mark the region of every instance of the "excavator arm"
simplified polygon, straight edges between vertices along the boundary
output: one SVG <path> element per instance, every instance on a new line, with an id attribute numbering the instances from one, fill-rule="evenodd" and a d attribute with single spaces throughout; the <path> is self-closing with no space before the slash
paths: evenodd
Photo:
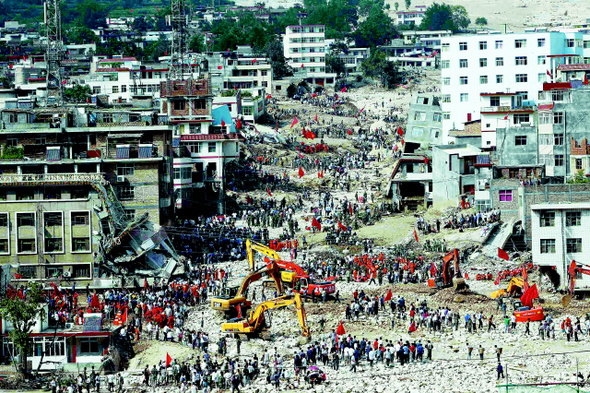
<path id="1" fill-rule="evenodd" d="M 303 337 L 308 337 L 310 334 L 310 329 L 306 324 L 306 313 L 299 293 L 295 293 L 295 298 L 294 298 L 296 310 L 301 328 Z"/>
<path id="2" fill-rule="evenodd" d="M 250 270 L 254 272 L 256 270 L 255 266 L 254 255 L 254 251 L 256 251 L 271 258 L 275 260 L 280 260 L 280 255 L 275 251 L 261 244 L 254 242 L 247 238 L 246 243 L 246 250 L 248 262 L 250 266 Z"/>
<path id="3" fill-rule="evenodd" d="M 246 276 L 236 294 L 236 297 L 244 296 L 250 284 L 260 279 L 264 275 L 269 275 L 274 281 L 276 285 L 279 294 L 283 295 L 283 288 L 281 284 L 280 278 L 280 274 L 277 265 L 273 263 L 264 269 L 260 269 L 256 271 L 251 273 L 247 276 Z"/>

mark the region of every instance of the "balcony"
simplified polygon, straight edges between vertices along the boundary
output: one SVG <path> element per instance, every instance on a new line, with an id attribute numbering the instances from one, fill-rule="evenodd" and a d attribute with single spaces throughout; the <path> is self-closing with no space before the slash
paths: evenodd
<path id="1" fill-rule="evenodd" d="M 533 113 L 534 110 L 533 107 L 526 107 L 522 106 L 522 107 L 500 106 L 494 106 L 490 107 L 482 107 L 481 109 L 481 113 L 517 113 L 521 112 L 526 113 Z"/>
<path id="2" fill-rule="evenodd" d="M 116 147 L 110 147 L 106 156 L 107 159 L 141 159 L 158 158 L 158 146 L 151 144 L 123 144 L 119 145 L 116 145 Z"/>
<path id="3" fill-rule="evenodd" d="M 73 184 L 106 183 L 103 174 L 99 173 L 65 173 L 61 174 L 24 174 L 20 175 L 16 174 L 0 174 L 0 186 L 12 186 L 35 185 Z"/>

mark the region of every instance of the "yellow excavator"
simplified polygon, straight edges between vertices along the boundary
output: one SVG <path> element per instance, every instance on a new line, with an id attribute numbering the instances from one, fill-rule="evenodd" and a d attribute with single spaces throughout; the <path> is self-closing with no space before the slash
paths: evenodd
<path id="1" fill-rule="evenodd" d="M 283 286 L 281 281 L 279 269 L 276 264 L 272 263 L 270 265 L 252 272 L 246 276 L 239 287 L 230 287 L 220 296 L 211 298 L 211 307 L 216 310 L 225 312 L 227 318 L 232 318 L 241 315 L 242 312 L 246 312 L 251 306 L 252 302 L 246 299 L 246 292 L 250 284 L 260 279 L 264 276 L 270 276 L 275 285 L 279 296 L 284 294 Z"/>
<path id="2" fill-rule="evenodd" d="M 302 336 L 306 337 L 310 335 L 310 330 L 306 323 L 306 315 L 301 297 L 297 292 L 293 294 L 281 296 L 274 299 L 263 302 L 254 310 L 250 312 L 249 318 L 236 318 L 227 322 L 222 324 L 222 331 L 227 333 L 242 334 L 250 336 L 255 336 L 260 334 L 261 332 L 270 328 L 270 315 L 266 312 L 271 309 L 285 307 L 294 304 L 296 309 L 302 332 Z"/>
<path id="3" fill-rule="evenodd" d="M 254 254 L 254 251 L 256 251 L 264 255 L 265 255 L 273 260 L 281 260 L 281 256 L 275 251 L 270 248 L 258 243 L 254 242 L 247 238 L 246 243 L 246 250 L 247 258 L 251 272 L 256 270 Z M 268 263 L 264 263 L 265 266 Z"/>
<path id="4" fill-rule="evenodd" d="M 500 289 L 496 291 L 492 292 L 491 297 L 492 299 L 496 299 L 500 297 L 507 296 L 513 297 L 518 295 L 522 295 L 523 289 L 525 285 L 523 278 L 519 277 L 513 277 L 510 281 L 506 289 Z"/>

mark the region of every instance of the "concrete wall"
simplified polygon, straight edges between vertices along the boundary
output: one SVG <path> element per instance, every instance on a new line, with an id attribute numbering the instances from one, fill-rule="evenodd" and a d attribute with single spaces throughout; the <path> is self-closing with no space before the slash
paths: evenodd
<path id="1" fill-rule="evenodd" d="M 433 203 L 442 202 L 447 200 L 456 198 L 460 194 L 459 185 L 460 176 L 459 172 L 449 170 L 449 161 L 452 161 L 453 168 L 458 168 L 459 161 L 457 156 L 449 156 L 445 150 L 434 147 L 432 151 L 433 192 Z"/>
<path id="2" fill-rule="evenodd" d="M 418 143 L 425 147 L 429 145 L 438 145 L 442 143 L 442 110 L 438 102 L 438 98 L 430 94 L 417 94 L 412 96 L 412 100 L 410 106 L 410 111 L 407 124 L 407 131 L 404 138 L 406 142 Z"/>
<path id="3" fill-rule="evenodd" d="M 537 127 L 518 127 L 498 128 L 496 131 L 498 165 L 504 166 L 529 165 L 533 165 L 538 163 L 538 148 Z M 517 137 L 526 137 L 526 145 L 516 145 Z"/>

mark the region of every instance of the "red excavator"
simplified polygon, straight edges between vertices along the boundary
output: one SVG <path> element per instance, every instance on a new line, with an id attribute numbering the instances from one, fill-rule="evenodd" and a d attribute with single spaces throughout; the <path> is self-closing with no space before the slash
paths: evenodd
<path id="1" fill-rule="evenodd" d="M 532 321 L 530 322 L 541 321 L 544 319 L 544 309 L 539 305 L 533 308 L 533 300 L 539 297 L 537 288 L 535 284 L 533 286 L 529 286 L 526 265 L 523 271 L 523 295 L 521 296 L 519 302 L 518 300 L 513 303 L 514 309 L 514 315 L 516 319 L 516 322 L 523 322 Z"/>
<path id="2" fill-rule="evenodd" d="M 590 288 L 587 287 L 583 288 L 580 287 L 576 288 L 576 279 L 578 274 L 583 274 L 590 275 L 590 265 L 578 264 L 573 259 L 568 270 L 569 285 L 568 287 L 569 293 L 562 298 L 562 302 L 563 306 L 567 306 L 571 300 L 574 295 L 575 291 L 585 290 L 589 290 Z"/>
<path id="3" fill-rule="evenodd" d="M 459 250 L 455 248 L 443 257 L 443 262 L 442 271 L 439 276 L 437 269 L 431 270 L 434 277 L 428 280 L 428 287 L 441 289 L 453 286 L 455 290 L 463 289 L 467 286 L 464 279 L 461 274 L 459 267 Z M 454 271 L 454 278 L 452 274 L 450 266 L 451 261 L 453 261 Z"/>
<path id="4" fill-rule="evenodd" d="M 335 283 L 330 281 L 322 282 L 316 282 L 312 280 L 305 270 L 295 263 L 282 260 L 276 260 L 272 261 L 265 257 L 265 261 L 269 267 L 274 263 L 280 268 L 280 273 L 281 279 L 285 287 L 293 289 L 293 291 L 301 294 L 312 293 L 317 296 L 323 295 L 324 290 L 330 297 L 335 291 Z"/>

